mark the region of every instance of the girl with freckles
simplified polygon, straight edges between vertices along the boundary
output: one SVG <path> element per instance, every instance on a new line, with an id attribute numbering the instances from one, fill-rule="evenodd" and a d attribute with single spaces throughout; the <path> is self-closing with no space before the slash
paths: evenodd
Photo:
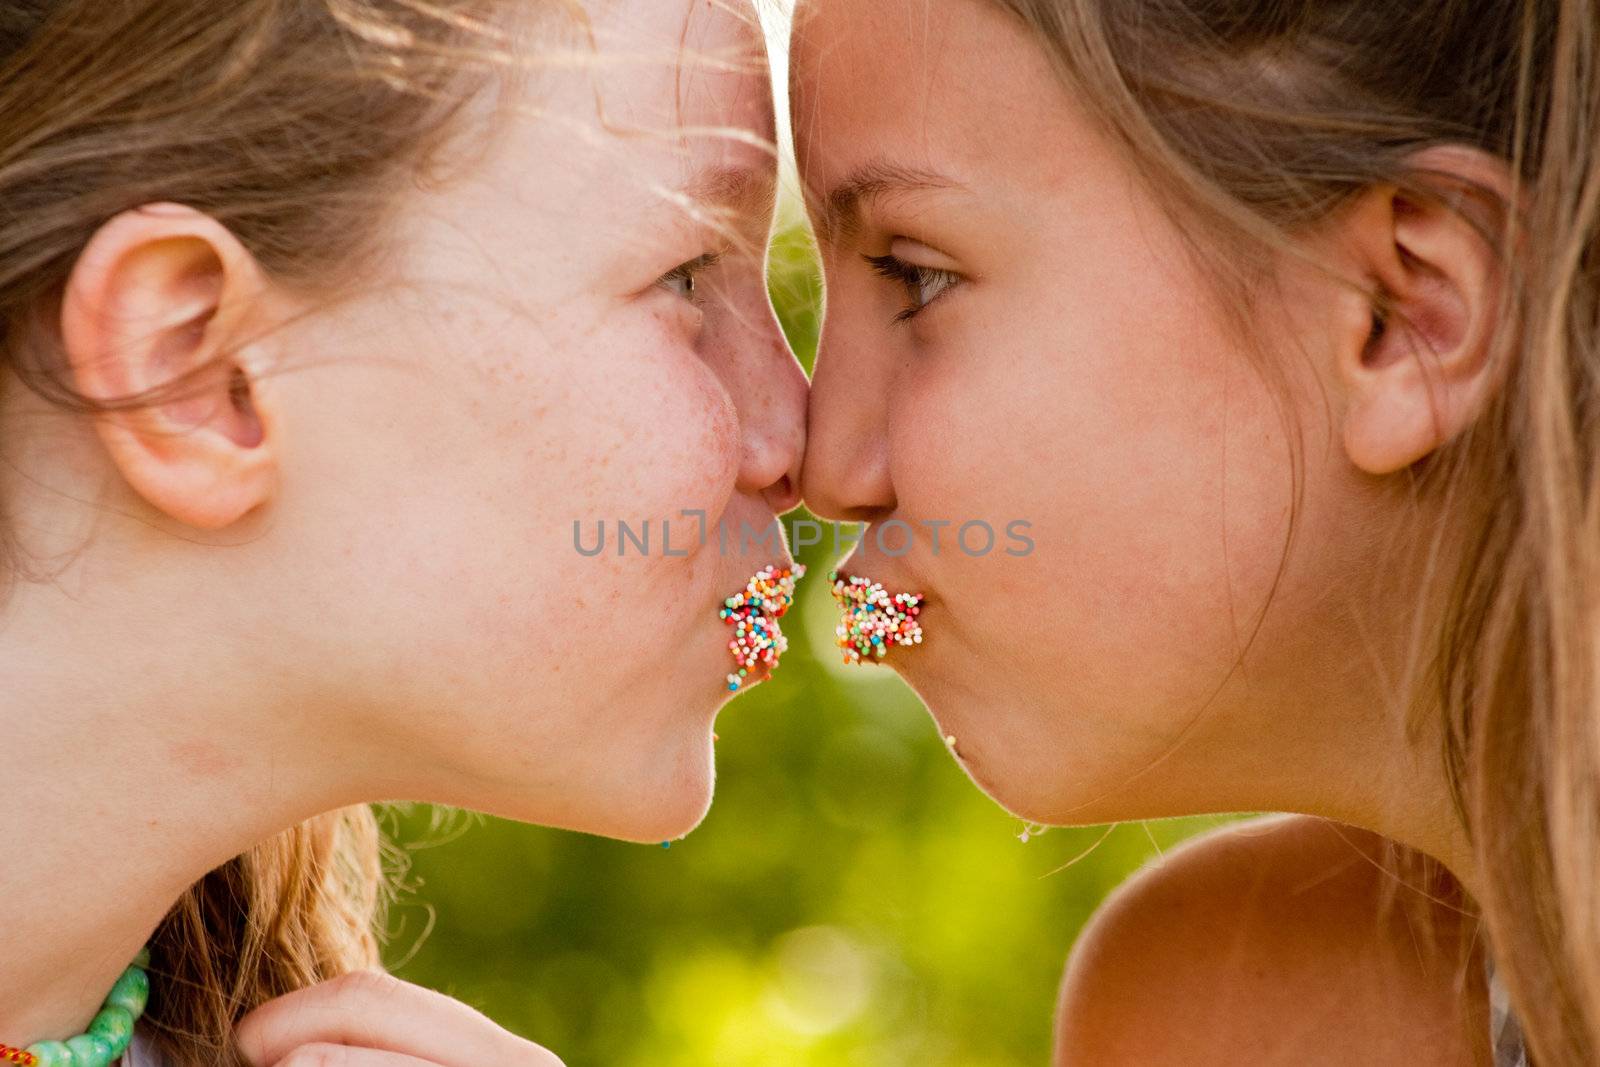
<path id="1" fill-rule="evenodd" d="M 791 86 L 796 148 L 829 292 L 811 398 L 804 496 L 819 515 L 925 531 L 931 518 L 1030 519 L 1037 550 L 1022 558 L 913 550 L 890 558 L 867 536 L 841 569 L 894 597 L 914 595 L 925 640 L 883 656 L 922 696 L 965 769 L 998 802 L 1029 822 L 1074 825 L 1207 812 L 1278 811 L 1194 842 L 1116 893 L 1075 948 L 1061 995 L 1057 1057 L 1064 1064 L 1592 1064 L 1600 1061 L 1600 529 L 1600 17 L 1589 0 L 1419 0 L 1406 4 L 1285 0 L 803 0 L 796 18 Z"/>
<path id="2" fill-rule="evenodd" d="M 373 933 L 383 887 L 371 800 L 418 799 L 637 841 L 675 839 L 698 823 L 712 795 L 711 725 L 730 688 L 729 597 L 753 590 L 738 619 L 761 638 L 745 682 L 762 679 L 792 584 L 791 560 L 679 542 L 673 554 L 583 557 L 571 548 L 573 520 L 703 512 L 709 523 L 762 528 L 797 502 L 807 385 L 768 304 L 762 263 L 775 186 L 772 97 L 760 24 L 746 0 L 619 0 L 512 4 L 489 0 L 49 0 L 0 4 L 0 545 L 0 747 L 12 772 L 0 821 L 7 858 L 0 892 L 0 1062 L 76 1067 L 332 1064 L 360 1067 L 531 1067 L 556 1058 L 456 1001 L 383 974 Z"/>

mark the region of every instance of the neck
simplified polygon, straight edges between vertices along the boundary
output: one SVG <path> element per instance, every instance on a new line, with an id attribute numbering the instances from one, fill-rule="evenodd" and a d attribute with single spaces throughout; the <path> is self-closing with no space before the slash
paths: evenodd
<path id="1" fill-rule="evenodd" d="M 1446 726 L 1442 711 L 1419 702 L 1437 689 L 1432 674 L 1438 632 L 1451 601 L 1452 582 L 1469 550 L 1470 524 L 1431 504 L 1403 511 L 1399 524 L 1355 544 L 1354 555 L 1329 567 L 1299 596 L 1308 597 L 1305 617 L 1322 616 L 1322 625 L 1294 635 L 1272 676 L 1283 680 L 1256 710 L 1264 732 L 1277 731 L 1272 747 L 1287 779 L 1281 809 L 1320 815 L 1371 831 L 1441 862 L 1468 892 L 1475 895 L 1479 881 L 1474 851 L 1455 808 L 1444 759 Z M 1357 500 L 1363 509 L 1385 503 L 1365 495 Z"/>
<path id="2" fill-rule="evenodd" d="M 15 579 L 9 559 L 0 559 L 0 776 L 0 848 L 6 850 L 0 892 L 0 1042 L 19 1046 L 82 1034 L 119 976 L 183 892 L 215 867 L 314 814 L 386 793 L 364 773 L 353 726 L 341 733 L 312 679 L 330 674 L 302 661 L 308 649 L 283 630 L 261 591 L 276 589 L 250 573 L 238 547 L 214 548 L 166 528 L 108 465 L 92 423 L 60 412 L 0 374 L 0 427 L 28 427 L 29 433 L 0 438 L 0 496 L 7 516 L 27 516 L 6 526 L 19 558 L 51 571 L 46 580 Z M 158 1002 L 162 975 L 150 971 Z M 246 621 L 240 604 L 256 609 Z"/>
<path id="3" fill-rule="evenodd" d="M 1415 739 L 1396 737 L 1389 751 L 1390 764 L 1386 767 L 1377 761 L 1384 757 L 1374 754 L 1365 771 L 1372 779 L 1370 787 L 1355 796 L 1340 790 L 1327 796 L 1320 805 L 1328 817 L 1375 832 L 1407 848 L 1421 852 L 1440 862 L 1470 895 L 1476 896 L 1478 883 L 1476 859 L 1460 819 L 1456 815 L 1443 768 L 1435 757 L 1443 746 L 1418 750 Z M 1381 766 L 1388 773 L 1380 779 L 1375 769 Z M 1399 752 L 1409 753 L 1409 757 L 1394 757 Z"/>
<path id="4" fill-rule="evenodd" d="M 1473 852 L 1462 822 L 1456 815 L 1443 757 L 1443 717 L 1439 712 L 1403 707 L 1394 694 L 1413 692 L 1413 684 L 1389 681 L 1400 673 L 1368 669 L 1367 661 L 1349 655 L 1325 672 L 1302 677 L 1298 683 L 1272 695 L 1265 704 L 1262 731 L 1280 730 L 1262 750 L 1276 754 L 1275 760 L 1239 777 L 1242 792 L 1233 810 L 1280 810 L 1321 816 L 1374 833 L 1441 862 L 1469 893 L 1476 892 L 1477 874 Z M 1303 658 L 1310 663 L 1316 654 L 1308 650 Z M 1342 659 L 1336 646 L 1330 658 Z"/>
<path id="5" fill-rule="evenodd" d="M 327 787 L 336 777 L 301 756 L 320 749 L 308 743 L 307 723 L 282 714 L 283 696 L 252 699 L 238 683 L 238 672 L 205 667 L 230 661 L 217 646 L 216 628 L 147 609 L 138 620 L 119 610 L 115 599 L 89 603 L 80 587 L 65 595 L 66 583 L 16 583 L 0 636 L 0 748 L 6 752 L 10 786 L 0 816 L 8 873 L 0 900 L 0 932 L 6 966 L 0 969 L 0 1041 L 21 1046 L 83 1033 L 112 985 L 178 898 L 205 873 L 281 830 L 353 799 Z M 137 608 L 152 601 L 135 596 L 122 601 Z"/>

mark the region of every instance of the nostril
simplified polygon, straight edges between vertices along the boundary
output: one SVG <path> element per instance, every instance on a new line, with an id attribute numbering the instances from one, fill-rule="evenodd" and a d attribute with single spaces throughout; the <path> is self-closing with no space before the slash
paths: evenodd
<path id="1" fill-rule="evenodd" d="M 785 474 L 769 486 L 765 495 L 775 511 L 780 513 L 789 510 L 798 504 L 798 492 L 793 478 L 789 474 Z"/>

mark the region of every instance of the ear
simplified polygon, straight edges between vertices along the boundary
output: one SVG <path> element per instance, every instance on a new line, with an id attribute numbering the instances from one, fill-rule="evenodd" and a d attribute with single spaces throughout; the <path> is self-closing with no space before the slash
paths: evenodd
<path id="1" fill-rule="evenodd" d="M 1359 468 L 1375 476 L 1399 471 L 1426 457 L 1469 426 L 1504 380 L 1505 367 L 1493 365 L 1491 344 L 1500 314 L 1503 274 L 1498 254 L 1482 233 L 1499 234 L 1504 228 L 1511 192 L 1510 167 L 1486 152 L 1453 144 L 1421 150 L 1409 160 L 1433 196 L 1425 198 L 1388 185 L 1363 192 L 1344 217 L 1343 228 L 1355 258 L 1353 267 L 1377 295 L 1351 294 L 1340 315 L 1338 343 L 1339 372 L 1348 396 L 1342 435 L 1348 457 Z"/>
<path id="2" fill-rule="evenodd" d="M 155 508 L 189 526 L 211 531 L 228 527 L 270 498 L 276 479 L 275 436 L 258 397 L 258 369 L 250 365 L 247 348 L 233 349 L 257 323 L 265 278 L 253 256 L 225 227 L 205 214 L 178 204 L 150 204 L 115 216 L 96 232 L 75 263 L 63 294 L 60 323 L 63 346 L 76 387 L 84 396 L 114 404 L 96 417 L 97 430 L 110 458 L 129 485 Z"/>

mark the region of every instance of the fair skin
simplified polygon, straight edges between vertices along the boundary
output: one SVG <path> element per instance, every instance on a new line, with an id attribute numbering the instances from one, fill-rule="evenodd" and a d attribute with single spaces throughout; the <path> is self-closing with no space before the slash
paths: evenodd
<path id="1" fill-rule="evenodd" d="M 730 661 L 717 607 L 778 551 L 696 542 L 680 510 L 703 509 L 708 525 L 764 527 L 796 503 L 804 443 L 805 380 L 766 301 L 762 252 L 773 207 L 772 102 L 755 13 L 740 5 L 653 1 L 592 5 L 597 62 L 539 70 L 490 144 L 463 145 L 449 182 L 410 189 L 397 217 L 391 281 L 333 305 L 278 285 L 223 225 L 183 204 L 150 205 L 109 220 L 80 255 L 60 313 L 60 341 L 78 390 L 99 398 L 144 391 L 193 366 L 223 360 L 201 395 L 98 418 L 62 411 L 9 381 L 3 391 L 4 507 L 36 579 L 14 584 L 0 634 L 0 737 L 33 783 L 8 795 L 2 834 L 30 873 L 0 896 L 0 1018 L 13 1045 L 82 1032 L 114 980 L 180 893 L 207 871 L 309 815 L 360 802 L 409 797 L 642 842 L 688 833 L 711 801 L 712 731 Z M 253 1062 L 385 1065 L 547 1062 L 544 1054 L 445 997 L 367 976 L 319 987 L 264 1007 L 242 1025 L 239 1041 Z M 586 558 L 573 549 L 573 522 L 654 520 L 654 551 Z M 660 551 L 661 520 L 674 519 L 673 557 Z M 315 1058 L 328 1041 L 371 1053 Z"/>
<path id="2" fill-rule="evenodd" d="M 908 523 L 917 536 L 903 555 L 904 528 L 880 545 L 871 529 L 842 568 L 927 597 L 925 643 L 886 660 L 918 691 L 974 782 L 1023 820 L 1080 824 L 1201 812 L 1271 810 L 1311 813 L 1371 831 L 1441 858 L 1470 888 L 1474 878 L 1469 846 L 1451 807 L 1436 716 L 1409 716 L 1401 699 L 1432 604 L 1425 564 L 1441 512 L 1408 494 L 1410 469 L 1469 424 L 1497 383 L 1486 356 L 1497 291 L 1492 256 L 1476 232 L 1454 213 L 1385 188 L 1368 190 L 1304 240 L 1321 267 L 1286 254 L 1251 326 L 1282 382 L 1263 376 L 1176 226 L 1120 149 L 1071 95 L 1028 30 L 984 0 L 806 0 L 797 17 L 791 91 L 798 159 L 830 293 L 812 389 L 804 496 L 814 511 L 837 520 Z M 952 547 L 955 528 L 976 520 L 1031 522 L 1034 552 L 975 556 Z M 1479 152 L 1440 145 L 1416 162 L 1497 188 L 1505 171 Z M 1154 966 L 1129 1028 L 1161 1033 L 1171 969 Z M 1295 449 L 1305 460 L 1295 540 L 1286 550 Z M 1389 291 L 1399 313 L 1388 330 L 1375 331 L 1370 291 Z M 1338 841 L 1316 853 L 1337 866 L 1352 850 Z M 1067 1062 L 1116 1062 L 1085 1046 Z M 1346 877 L 1350 895 L 1372 889 Z"/>

